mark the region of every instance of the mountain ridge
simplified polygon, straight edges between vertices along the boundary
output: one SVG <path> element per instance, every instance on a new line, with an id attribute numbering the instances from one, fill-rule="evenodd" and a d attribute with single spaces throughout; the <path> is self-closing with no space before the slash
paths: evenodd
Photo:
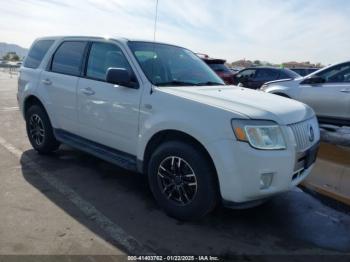
<path id="1" fill-rule="evenodd" d="M 22 47 L 16 44 L 1 42 L 0 43 L 0 59 L 4 56 L 9 52 L 16 52 L 17 55 L 21 58 L 25 57 L 27 55 L 28 51 L 28 49 Z"/>

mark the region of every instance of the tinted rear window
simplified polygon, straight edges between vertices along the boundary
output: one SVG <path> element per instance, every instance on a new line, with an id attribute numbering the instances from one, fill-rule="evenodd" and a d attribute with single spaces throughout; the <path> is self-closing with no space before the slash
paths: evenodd
<path id="1" fill-rule="evenodd" d="M 218 72 L 231 73 L 231 71 L 223 64 L 208 64 L 214 71 Z"/>
<path id="2" fill-rule="evenodd" d="M 51 71 L 58 73 L 76 76 L 79 76 L 81 72 L 82 62 L 84 55 L 85 49 L 87 44 L 86 42 L 72 41 L 70 42 L 66 42 L 62 43 L 54 55 L 52 62 Z"/>
<path id="3" fill-rule="evenodd" d="M 24 67 L 31 68 L 35 69 L 38 68 L 44 57 L 47 52 L 54 42 L 53 40 L 39 40 L 33 45 L 28 54 L 25 60 Z"/>

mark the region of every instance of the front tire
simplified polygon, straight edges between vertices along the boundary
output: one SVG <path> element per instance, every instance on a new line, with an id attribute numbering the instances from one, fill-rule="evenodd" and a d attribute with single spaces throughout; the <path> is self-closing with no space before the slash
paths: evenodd
<path id="1" fill-rule="evenodd" d="M 148 177 L 151 190 L 157 202 L 165 211 L 168 215 L 181 220 L 189 220 L 198 219 L 204 216 L 214 209 L 218 201 L 218 188 L 215 171 L 208 158 L 200 149 L 195 146 L 181 142 L 175 141 L 169 141 L 158 147 L 151 157 L 148 167 Z"/>
<path id="2" fill-rule="evenodd" d="M 33 148 L 38 152 L 43 154 L 47 154 L 57 150 L 60 144 L 55 138 L 51 124 L 51 123 L 47 114 L 43 107 L 39 105 L 32 105 L 27 111 L 25 117 L 27 134 L 30 142 Z"/>

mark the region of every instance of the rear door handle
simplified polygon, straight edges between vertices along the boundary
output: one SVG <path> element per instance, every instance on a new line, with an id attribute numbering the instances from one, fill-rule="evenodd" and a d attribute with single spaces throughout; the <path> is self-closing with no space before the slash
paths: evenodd
<path id="1" fill-rule="evenodd" d="M 42 83 L 46 85 L 51 85 L 52 83 L 50 79 L 44 79 L 43 78 Z"/>
<path id="2" fill-rule="evenodd" d="M 91 88 L 87 87 L 89 88 L 85 88 L 81 89 L 81 92 L 86 95 L 90 96 L 95 94 L 95 90 L 94 92 Z"/>

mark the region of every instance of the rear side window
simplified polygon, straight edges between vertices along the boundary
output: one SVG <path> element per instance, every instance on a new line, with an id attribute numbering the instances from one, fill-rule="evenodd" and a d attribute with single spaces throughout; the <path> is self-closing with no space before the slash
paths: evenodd
<path id="1" fill-rule="evenodd" d="M 33 45 L 28 54 L 25 60 L 24 67 L 31 68 L 35 69 L 38 68 L 44 57 L 51 46 L 53 45 L 54 41 L 52 40 L 39 40 Z"/>
<path id="2" fill-rule="evenodd" d="M 278 71 L 273 69 L 260 69 L 256 72 L 258 73 L 255 75 L 256 80 L 273 80 L 277 79 L 278 75 Z"/>
<path id="3" fill-rule="evenodd" d="M 75 76 L 79 76 L 81 72 L 83 59 L 85 50 L 87 44 L 86 42 L 72 41 L 68 41 L 62 43 L 53 56 L 51 70 L 53 72 Z"/>
<path id="4" fill-rule="evenodd" d="M 248 70 L 244 70 L 237 74 L 238 79 L 239 78 L 242 77 L 249 78 L 253 78 L 255 76 L 256 70 L 257 69 L 246 69 Z"/>

